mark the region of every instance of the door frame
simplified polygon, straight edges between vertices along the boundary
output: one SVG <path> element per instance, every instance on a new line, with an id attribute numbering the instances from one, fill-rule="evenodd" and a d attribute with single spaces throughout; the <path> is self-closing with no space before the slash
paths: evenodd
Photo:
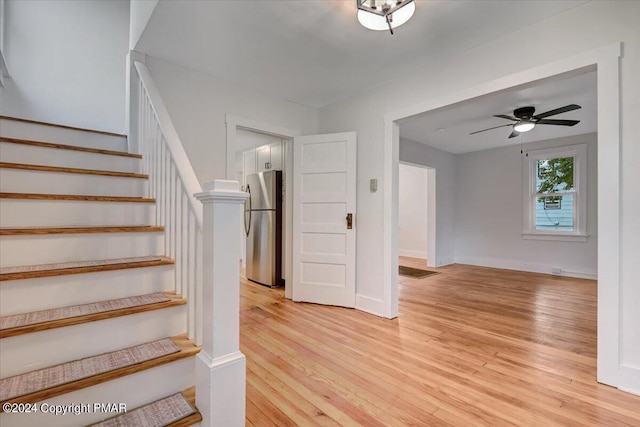
<path id="1" fill-rule="evenodd" d="M 471 99 L 549 78 L 575 75 L 597 70 L 598 156 L 598 275 L 597 356 L 597 381 L 616 387 L 624 388 L 625 372 L 630 371 L 619 359 L 620 263 L 620 145 L 621 140 L 620 117 L 620 59 L 622 55 L 622 43 L 609 45 L 539 66 L 440 97 L 385 114 L 384 123 L 384 145 L 383 162 L 384 184 L 383 221 L 383 258 L 384 272 L 383 281 L 385 316 L 391 318 L 398 317 L 398 249 L 397 245 L 398 209 L 399 121 L 415 115 L 435 110 Z"/>
<path id="2" fill-rule="evenodd" d="M 294 138 L 301 135 L 300 131 L 257 121 L 250 119 L 229 114 L 225 115 L 226 130 L 226 179 L 235 181 L 235 159 L 237 143 L 237 128 L 247 130 L 278 137 L 286 140 L 283 149 L 285 169 L 290 176 L 293 170 L 293 160 L 292 151 Z M 289 176 L 285 176 L 285 201 L 286 205 L 285 216 L 287 220 L 284 227 L 285 233 L 285 267 L 284 271 L 285 285 L 285 298 L 292 299 L 292 280 L 293 276 L 292 255 L 293 236 L 292 223 L 293 204 L 292 195 L 293 190 L 292 181 Z"/>

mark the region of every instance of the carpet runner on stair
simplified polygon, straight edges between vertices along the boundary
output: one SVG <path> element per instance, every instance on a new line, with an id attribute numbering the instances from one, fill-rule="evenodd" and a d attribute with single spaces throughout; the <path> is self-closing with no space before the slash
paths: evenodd
<path id="1" fill-rule="evenodd" d="M 127 427 L 134 426 L 157 427 L 164 427 L 189 416 L 198 413 L 180 392 L 168 397 L 136 409 L 130 412 L 111 418 L 99 423 L 91 425 L 90 427 Z"/>
<path id="2" fill-rule="evenodd" d="M 28 273 L 41 271 L 58 270 L 64 270 L 78 268 L 89 267 L 94 265 L 101 266 L 124 264 L 134 262 L 145 262 L 162 260 L 165 257 L 155 256 L 146 256 L 142 257 L 124 258 L 102 260 L 70 262 L 62 263 L 33 265 L 9 267 L 4 267 L 0 269 L 0 274 L 4 275 L 20 273 Z"/>
<path id="3" fill-rule="evenodd" d="M 117 310 L 121 309 L 169 301 L 172 300 L 162 293 L 149 294 L 117 299 L 86 304 L 66 307 L 45 310 L 0 317 L 0 331 L 13 328 L 75 317 Z"/>
<path id="4" fill-rule="evenodd" d="M 4 401 L 38 391 L 50 388 L 114 370 L 130 366 L 178 352 L 180 349 L 170 338 L 164 339 L 112 352 L 86 358 L 34 371 L 0 380 L 0 401 Z"/>

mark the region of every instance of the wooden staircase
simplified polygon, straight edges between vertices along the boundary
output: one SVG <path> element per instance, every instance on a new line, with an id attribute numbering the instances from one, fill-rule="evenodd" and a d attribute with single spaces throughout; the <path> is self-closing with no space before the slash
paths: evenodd
<path id="1" fill-rule="evenodd" d="M 164 227 L 156 224 L 156 201 L 148 196 L 148 175 L 140 173 L 140 155 L 127 153 L 127 138 L 116 134 L 0 116 L 0 378 L 2 402 L 38 404 L 39 408 L 87 404 L 90 410 L 57 415 L 43 411 L 21 414 L 5 410 L 0 413 L 0 426 L 76 426 L 106 421 L 104 425 L 191 425 L 200 422 L 201 416 L 195 408 L 195 356 L 201 349 L 186 337 L 187 324 L 186 300 L 174 292 L 174 260 L 166 256 Z M 117 359 L 155 342 L 169 339 L 178 348 L 172 353 L 121 364 Z M 175 411 L 181 418 L 173 419 L 170 415 L 172 402 L 179 402 L 188 412 Z M 113 359 L 115 368 L 106 370 L 94 365 Z M 63 370 L 75 373 L 62 381 L 57 373 Z M 77 370 L 88 370 L 87 375 L 77 375 Z M 126 406 L 126 415 L 116 411 Z"/>

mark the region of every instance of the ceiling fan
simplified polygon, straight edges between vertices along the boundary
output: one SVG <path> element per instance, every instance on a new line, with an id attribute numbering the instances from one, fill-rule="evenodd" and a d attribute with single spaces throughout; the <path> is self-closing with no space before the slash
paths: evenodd
<path id="1" fill-rule="evenodd" d="M 494 115 L 493 117 L 503 118 L 515 122 L 470 133 L 470 135 L 502 127 L 513 126 L 512 132 L 509 136 L 509 138 L 517 137 L 521 133 L 527 132 L 531 130 L 537 125 L 548 125 L 573 126 L 579 123 L 579 120 L 569 120 L 545 119 L 548 117 L 579 109 L 582 107 L 575 104 L 571 104 L 566 106 L 549 111 L 534 116 L 535 110 L 533 106 L 528 106 L 515 109 L 513 113 L 514 117 L 506 115 Z"/>

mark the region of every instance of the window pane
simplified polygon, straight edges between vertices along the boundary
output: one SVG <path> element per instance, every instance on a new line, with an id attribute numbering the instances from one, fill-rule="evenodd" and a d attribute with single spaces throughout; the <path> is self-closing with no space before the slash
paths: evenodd
<path id="1" fill-rule="evenodd" d="M 559 196 L 535 197 L 535 224 L 536 230 L 574 231 L 574 195 L 564 195 Z"/>
<path id="2" fill-rule="evenodd" d="M 574 189 L 574 157 L 563 157 L 561 158 L 544 159 L 536 161 L 536 187 L 537 193 L 550 193 L 570 191 Z"/>

